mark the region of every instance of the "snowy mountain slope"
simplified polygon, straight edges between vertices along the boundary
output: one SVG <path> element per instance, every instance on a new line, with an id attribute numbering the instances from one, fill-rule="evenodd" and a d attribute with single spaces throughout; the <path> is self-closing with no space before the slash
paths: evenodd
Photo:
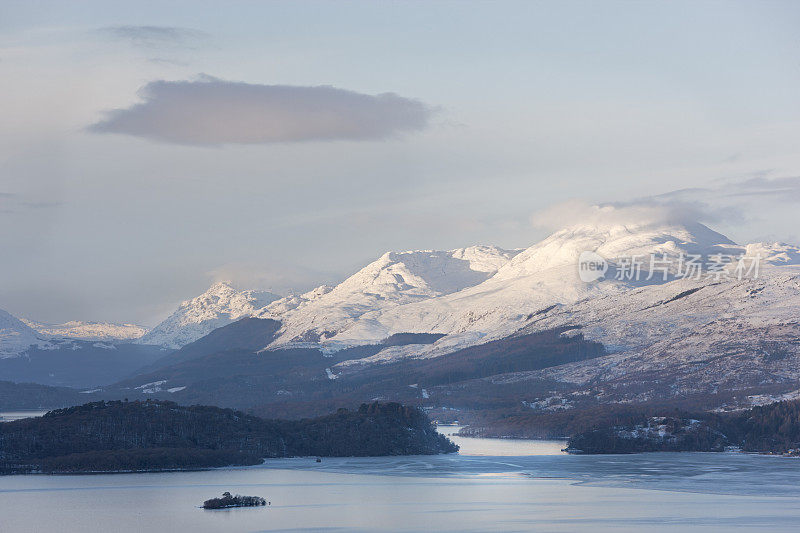
<path id="1" fill-rule="evenodd" d="M 280 297 L 269 292 L 248 290 L 238 291 L 230 283 L 220 282 L 213 285 L 203 294 L 190 300 L 184 301 L 175 312 L 145 335 L 138 339 L 135 343 L 158 345 L 170 348 L 179 348 L 206 335 L 215 329 L 228 324 L 240 318 L 251 315 L 257 310 L 280 298 Z"/>
<path id="2" fill-rule="evenodd" d="M 646 279 L 650 265 L 645 262 L 640 280 L 617 280 L 613 278 L 621 258 L 654 254 L 660 258 L 666 257 L 672 265 L 666 280 L 674 279 L 679 257 L 683 254 L 739 254 L 745 250 L 725 237 L 700 224 L 691 225 L 656 225 L 575 226 L 555 233 L 543 241 L 516 255 L 483 282 L 462 290 L 387 307 L 374 308 L 360 314 L 327 341 L 345 344 L 372 342 L 399 332 L 419 332 L 446 333 L 451 337 L 426 350 L 451 349 L 479 341 L 508 335 L 525 325 L 529 315 L 537 313 L 550 306 L 627 292 L 639 286 L 665 284 L 661 271 L 657 273 L 650 280 Z M 610 265 L 606 280 L 587 284 L 578 277 L 578 256 L 585 251 L 591 251 L 607 259 Z M 296 316 L 286 314 L 283 318 L 287 330 L 297 335 L 312 324 L 298 321 Z M 325 323 L 315 323 L 317 329 L 325 329 Z"/>
<path id="3" fill-rule="evenodd" d="M 241 296 L 228 285 L 215 286 L 205 295 L 184 304 L 181 309 L 150 334 L 172 334 L 168 342 L 178 345 L 240 315 L 276 319 L 281 325 L 269 350 L 291 347 L 317 349 L 328 354 L 349 346 L 377 345 L 395 333 L 432 333 L 446 335 L 432 343 L 382 347 L 364 352 L 364 356 L 325 364 L 331 373 L 321 379 L 404 359 L 433 358 L 475 345 L 512 336 L 570 327 L 605 346 L 610 354 L 594 359 L 496 379 L 561 383 L 583 397 L 615 401 L 641 401 L 658 396 L 711 392 L 722 385 L 728 390 L 771 387 L 799 389 L 800 372 L 800 320 L 794 316 L 800 305 L 800 249 L 791 245 L 759 243 L 741 246 L 700 224 L 642 224 L 579 225 L 561 230 L 524 251 L 507 251 L 489 247 L 476 247 L 446 252 L 424 251 L 387 253 L 335 287 L 324 286 L 304 294 L 274 300 L 259 308 L 251 293 Z M 760 259 L 761 269 L 753 279 L 735 277 L 735 261 L 725 265 L 725 277 L 705 273 L 697 279 L 683 278 L 679 270 L 682 260 L 697 253 L 706 260 L 717 255 Z M 587 283 L 578 276 L 579 256 L 590 251 L 609 263 L 605 278 Z M 639 280 L 618 276 L 628 257 L 643 258 Z M 647 262 L 651 255 L 666 265 L 663 272 Z"/>
<path id="4" fill-rule="evenodd" d="M 740 248 L 748 254 L 761 254 L 763 267 L 757 278 L 717 280 L 709 279 L 682 279 L 584 299 L 571 304 L 557 305 L 529 318 L 518 334 L 546 331 L 557 327 L 572 326 L 589 340 L 601 342 L 613 354 L 588 361 L 568 364 L 533 372 L 523 372 L 496 378 L 498 384 L 559 382 L 574 389 L 571 393 L 558 398 L 570 405 L 590 400 L 602 403 L 633 403 L 659 399 L 678 399 L 701 396 L 709 404 L 734 401 L 723 405 L 742 406 L 791 393 L 800 386 L 800 318 L 797 314 L 800 304 L 800 265 L 797 259 L 798 248 L 790 245 L 760 243 Z M 438 347 L 393 356 L 433 357 L 449 349 Z M 363 360 L 340 365 L 345 367 L 370 363 Z M 385 354 L 378 354 L 373 362 L 386 361 Z M 541 398 L 525 398 L 534 404 Z"/>
<path id="5" fill-rule="evenodd" d="M 389 252 L 333 288 L 323 287 L 305 295 L 277 301 L 260 311 L 258 317 L 279 319 L 285 324 L 276 345 L 292 342 L 325 341 L 357 323 L 369 325 L 371 319 L 362 319 L 362 315 L 375 313 L 457 292 L 465 288 L 479 284 L 492 276 L 519 252 L 489 246 L 475 246 L 451 251 L 429 251 Z M 379 341 L 388 336 L 380 330 L 355 338 L 351 336 L 346 340 L 352 344 Z"/>
<path id="6" fill-rule="evenodd" d="M 441 408 L 461 393 L 460 408 L 474 409 L 476 395 L 488 400 L 503 398 L 502 409 L 568 409 L 664 400 L 692 402 L 692 408 L 711 409 L 783 397 L 800 389 L 800 249 L 792 245 L 758 243 L 741 246 L 700 224 L 648 224 L 578 225 L 560 231 L 522 252 L 479 247 L 443 252 L 426 251 L 387 253 L 338 285 L 278 299 L 261 306 L 253 292 L 238 292 L 225 283 L 213 287 L 204 295 L 188 302 L 140 343 L 156 333 L 174 346 L 239 317 L 270 318 L 268 335 L 260 333 L 232 341 L 224 329 L 216 330 L 212 359 L 180 362 L 176 376 L 190 367 L 196 381 L 213 380 L 224 374 L 236 379 L 217 381 L 215 392 L 237 402 L 275 402 L 286 407 L 297 398 L 329 398 L 338 394 L 406 399 Z M 731 260 L 719 272 L 706 268 L 698 277 L 684 277 L 679 267 L 687 256 L 697 254 L 708 260 L 723 253 Z M 605 278 L 587 281 L 579 276 L 579 257 L 590 251 L 609 265 Z M 167 379 L 184 399 L 208 392 L 172 378 L 159 368 L 136 385 Z M 635 255 L 644 258 L 639 279 L 617 275 Z M 750 262 L 759 257 L 760 270 L 737 277 L 740 255 Z M 451 363 L 461 357 L 463 381 L 450 382 Z M 559 338 L 575 346 L 562 360 L 549 357 L 559 349 Z M 652 255 L 667 263 L 664 272 L 652 271 L 646 259 Z M 530 340 L 542 334 L 554 348 L 542 349 Z M 223 347 L 247 339 L 246 349 L 228 353 Z M 264 349 L 254 349 L 259 340 L 275 339 Z M 437 381 L 426 367 L 450 378 Z M 382 342 L 395 334 L 408 342 Z M 245 321 L 227 328 L 249 330 Z M 601 350 L 584 358 L 591 345 Z M 393 389 L 382 390 L 382 383 L 393 383 Z M 537 358 L 551 362 L 536 366 Z"/>
<path id="7" fill-rule="evenodd" d="M 23 322 L 9 313 L 0 309 L 0 358 L 16 357 L 33 346 L 38 346 L 45 349 L 49 343 L 45 340 L 39 337 L 35 331 Z"/>
<path id="8" fill-rule="evenodd" d="M 29 320 L 22 319 L 27 325 L 33 329 L 43 338 L 88 340 L 99 341 L 130 341 L 141 337 L 147 333 L 148 329 L 142 326 L 131 324 L 120 324 L 97 322 L 70 321 L 62 324 L 44 324 Z"/>
<path id="9" fill-rule="evenodd" d="M 588 339 L 595 340 L 615 349 L 619 355 L 613 363 L 596 365 L 592 368 L 575 367 L 558 369 L 558 379 L 583 383 L 596 379 L 613 380 L 643 373 L 686 373 L 697 386 L 705 382 L 719 383 L 724 379 L 749 384 L 800 380 L 800 317 L 796 314 L 800 304 L 800 267 L 796 266 L 766 266 L 759 278 L 715 283 L 679 280 L 660 287 L 643 289 L 562 308 L 533 322 L 525 330 L 551 327 L 556 324 L 577 324 Z"/>

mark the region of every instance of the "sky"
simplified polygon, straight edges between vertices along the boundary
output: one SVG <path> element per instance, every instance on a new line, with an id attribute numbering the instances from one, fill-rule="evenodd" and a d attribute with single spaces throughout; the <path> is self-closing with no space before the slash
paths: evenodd
<path id="1" fill-rule="evenodd" d="M 533 245 L 553 229 L 541 221 L 564 206 L 575 217 L 574 203 L 688 207 L 701 220 L 739 243 L 760 240 L 800 242 L 800 3 L 760 1 L 582 2 L 49 2 L 0 0 L 0 309 L 49 324 L 77 319 L 154 325 L 178 305 L 220 279 L 284 294 L 340 280 L 388 250 L 449 249 L 481 243 L 513 248 Z"/>

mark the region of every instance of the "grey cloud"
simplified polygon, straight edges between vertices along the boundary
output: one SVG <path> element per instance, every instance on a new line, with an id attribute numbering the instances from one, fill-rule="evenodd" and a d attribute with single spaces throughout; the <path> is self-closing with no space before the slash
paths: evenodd
<path id="1" fill-rule="evenodd" d="M 751 220 L 752 204 L 762 199 L 783 202 L 797 202 L 800 198 L 800 176 L 768 178 L 769 171 L 759 171 L 747 177 L 734 180 L 717 180 L 712 187 L 686 188 L 646 197 L 637 198 L 629 202 L 616 202 L 607 204 L 619 209 L 636 207 L 648 209 L 655 209 L 654 213 L 668 213 L 670 219 L 678 221 L 699 221 L 709 223 L 718 223 L 741 224 Z"/>
<path id="2" fill-rule="evenodd" d="M 611 222 L 630 224 L 637 224 L 670 222 L 688 224 L 696 222 L 740 225 L 751 220 L 749 204 L 765 197 L 774 200 L 792 202 L 800 200 L 800 177 L 767 178 L 763 171 L 742 179 L 722 181 L 718 179 L 713 186 L 679 189 L 655 195 L 635 198 L 631 200 L 593 204 L 580 200 L 564 202 L 534 214 L 531 219 L 534 226 L 555 229 L 580 221 L 591 222 L 598 224 Z"/>
<path id="3" fill-rule="evenodd" d="M 718 181 L 713 187 L 678 190 L 653 197 L 659 199 L 698 199 L 707 198 L 722 199 L 727 198 L 734 199 L 761 198 L 768 197 L 778 201 L 797 201 L 800 197 L 800 177 L 796 176 L 769 178 L 765 176 L 770 171 L 760 171 L 745 179 Z"/>
<path id="4" fill-rule="evenodd" d="M 153 81 L 139 91 L 142 102 L 125 109 L 108 111 L 104 119 L 88 128 L 90 132 L 126 134 L 163 142 L 191 145 L 252 144 L 345 140 L 380 140 L 395 137 L 400 134 L 422 130 L 427 126 L 434 110 L 422 102 L 389 93 L 370 95 L 328 86 L 261 85 L 227 81 L 207 76 L 191 81 Z"/>
<path id="5" fill-rule="evenodd" d="M 736 183 L 730 184 L 731 191 L 730 194 L 736 196 L 771 196 L 778 200 L 789 201 L 795 201 L 800 199 L 800 177 L 796 176 L 776 178 L 755 177 Z"/>
<path id="6" fill-rule="evenodd" d="M 758 197 L 773 196 L 778 200 L 796 200 L 800 194 L 800 176 L 795 176 L 771 178 L 765 177 L 762 171 L 748 178 L 732 180 L 716 180 L 714 186 L 701 188 L 685 188 L 649 197 L 647 197 L 659 201 L 680 200 L 682 201 L 704 199 L 711 197 L 719 199 L 724 198 Z"/>
<path id="7" fill-rule="evenodd" d="M 175 47 L 176 46 L 194 48 L 201 46 L 210 39 L 210 34 L 202 31 L 188 28 L 161 26 L 145 26 L 121 25 L 101 28 L 97 31 L 103 36 L 114 39 L 127 41 L 134 45 L 149 48 Z"/>

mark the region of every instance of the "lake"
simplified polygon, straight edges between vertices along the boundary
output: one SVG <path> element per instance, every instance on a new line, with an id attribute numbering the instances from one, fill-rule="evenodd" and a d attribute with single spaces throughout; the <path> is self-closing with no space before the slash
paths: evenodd
<path id="1" fill-rule="evenodd" d="M 47 412 L 46 410 L 20 410 L 18 411 L 0 411 L 0 422 L 8 422 L 25 418 L 36 417 L 41 416 Z"/>
<path id="2" fill-rule="evenodd" d="M 273 531 L 628 531 L 796 531 L 800 520 L 800 463 L 797 459 L 739 454 L 667 453 L 620 456 L 573 456 L 561 453 L 565 442 L 454 438 L 463 447 L 459 455 L 376 458 L 325 458 L 320 464 L 309 458 L 270 460 L 260 466 L 196 472 L 66 476 L 0 476 L 0 531 L 100 531 L 133 532 L 147 531 L 238 532 Z M 225 492 L 262 496 L 271 502 L 270 507 L 207 511 L 197 508 L 205 500 Z M 446 435 L 458 429 L 440 428 Z"/>

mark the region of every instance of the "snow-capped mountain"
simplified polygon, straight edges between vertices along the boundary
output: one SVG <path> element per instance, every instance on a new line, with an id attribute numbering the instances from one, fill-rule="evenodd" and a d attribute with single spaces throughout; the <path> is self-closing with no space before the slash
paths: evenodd
<path id="1" fill-rule="evenodd" d="M 48 339 L 69 339 L 112 342 L 121 341 L 130 341 L 140 338 L 149 331 L 146 327 L 133 324 L 119 324 L 100 322 L 93 322 L 71 321 L 61 324 L 45 324 L 26 319 L 22 319 L 26 324 L 37 332 L 39 336 Z"/>
<path id="2" fill-rule="evenodd" d="M 48 345 L 47 341 L 43 339 L 30 327 L 22 321 L 4 310 L 0 309 L 0 358 L 16 357 L 21 353 L 27 350 L 32 346 L 46 347 Z"/>
<path id="3" fill-rule="evenodd" d="M 281 321 L 281 328 L 267 349 L 310 343 L 328 351 L 366 344 L 376 344 L 396 333 L 430 333 L 447 335 L 432 345 L 391 347 L 374 356 L 374 360 L 407 356 L 432 357 L 474 344 L 511 335 L 538 322 L 549 327 L 566 325 L 572 316 L 584 323 L 592 323 L 588 314 L 612 301 L 621 306 L 629 295 L 658 302 L 672 297 L 678 288 L 695 283 L 703 286 L 720 282 L 716 277 L 693 281 L 680 278 L 681 262 L 690 257 L 759 257 L 766 272 L 800 263 L 800 251 L 791 245 L 758 243 L 742 246 L 700 224 L 656 223 L 624 224 L 580 224 L 563 229 L 525 250 L 506 250 L 486 245 L 447 251 L 388 252 L 334 287 L 323 286 L 307 293 L 280 298 L 265 292 L 238 291 L 226 283 L 216 284 L 204 294 L 183 304 L 174 314 L 136 342 L 176 348 L 192 342 L 216 328 L 248 315 Z M 604 278 L 588 283 L 579 277 L 578 259 L 587 251 L 605 260 L 609 268 Z M 641 272 L 636 279 L 621 275 L 625 260 L 640 257 Z M 621 341 L 617 337 L 586 332 L 590 338 L 616 347 Z M 627 322 L 616 314 L 604 311 L 603 316 L 612 317 L 621 325 Z M 722 305 L 735 293 L 722 291 L 719 296 Z M 642 320 L 663 320 L 645 313 L 634 315 Z M 761 313 L 784 317 L 784 313 L 771 308 Z M 664 327 L 656 325 L 640 330 L 663 331 Z M 609 317 L 607 332 L 618 328 Z M 765 283 L 774 278 L 765 275 Z"/>
<path id="4" fill-rule="evenodd" d="M 215 329 L 228 324 L 240 318 L 252 315 L 257 310 L 280 298 L 276 295 L 265 291 L 244 290 L 240 292 L 227 282 L 217 282 L 204 293 L 190 300 L 183 301 L 175 312 L 145 335 L 135 341 L 140 344 L 160 345 L 169 348 L 179 348 L 206 335 Z"/>
<path id="5" fill-rule="evenodd" d="M 604 357 L 506 377 L 505 384 L 559 382 L 573 391 L 558 398 L 566 405 L 591 399 L 607 403 L 634 403 L 675 398 L 706 397 L 731 409 L 800 395 L 800 320 L 796 314 L 800 304 L 800 263 L 796 259 L 799 248 L 787 245 L 756 244 L 744 248 L 749 253 L 758 250 L 765 253 L 761 272 L 757 278 L 714 280 L 681 279 L 655 286 L 648 286 L 555 307 L 532 318 L 519 334 L 570 325 L 590 340 L 601 342 L 611 353 Z"/>
<path id="6" fill-rule="evenodd" d="M 339 284 L 275 300 L 261 307 L 251 300 L 220 318 L 220 309 L 231 307 L 215 294 L 238 295 L 229 285 L 217 286 L 209 294 L 186 303 L 170 320 L 173 346 L 241 316 L 273 319 L 264 334 L 259 320 L 237 324 L 248 343 L 242 369 L 228 368 L 227 352 L 209 339 L 194 350 L 210 350 L 185 373 L 180 365 L 155 367 L 135 385 L 167 379 L 184 401 L 205 397 L 195 383 L 225 373 L 245 377 L 246 388 L 230 390 L 232 381 L 217 381 L 214 398 L 223 393 L 236 405 L 288 403 L 294 395 L 310 402 L 342 393 L 418 401 L 424 404 L 474 409 L 474 394 L 502 401 L 510 409 L 588 408 L 599 404 L 686 400 L 703 409 L 728 408 L 785 397 L 800 397 L 800 324 L 800 248 L 791 245 L 758 243 L 742 246 L 701 224 L 651 222 L 632 224 L 582 224 L 563 229 L 527 249 L 509 251 L 486 246 L 447 251 L 388 252 Z M 581 273 L 585 253 L 602 263 L 604 275 L 587 280 Z M 636 276 L 625 275 L 637 257 L 640 270 Z M 701 270 L 692 274 L 688 266 L 699 257 Z M 741 264 L 759 265 L 740 276 Z M 208 320 L 188 321 L 185 316 L 203 316 Z"/>
<path id="7" fill-rule="evenodd" d="M 270 315 L 284 322 L 284 332 L 275 344 L 298 339 L 314 340 L 315 335 L 328 344 L 352 345 L 378 341 L 395 333 L 410 332 L 443 333 L 449 335 L 436 346 L 448 349 L 510 334 L 524 326 L 528 316 L 550 306 L 630 291 L 638 286 L 662 284 L 674 279 L 681 255 L 741 254 L 746 249 L 700 224 L 642 224 L 638 225 L 580 225 L 564 229 L 521 252 L 506 252 L 492 248 L 492 260 L 479 263 L 487 266 L 473 276 L 457 276 L 445 290 L 435 290 L 412 275 L 394 272 L 401 267 L 391 260 L 403 254 L 387 254 L 312 303 L 302 304 L 291 310 Z M 665 278 L 660 272 L 648 279 L 650 265 L 644 260 L 640 279 L 615 279 L 613 275 L 624 258 L 652 256 L 672 265 Z M 581 252 L 595 252 L 609 262 L 609 272 L 604 280 L 592 283 L 583 282 L 578 275 L 578 262 Z M 447 270 L 435 268 L 435 272 L 448 276 Z M 397 279 L 415 281 L 398 284 Z M 424 252 L 414 252 L 414 259 Z"/>
<path id="8" fill-rule="evenodd" d="M 347 340 L 348 344 L 357 344 L 385 338 L 384 327 L 371 331 L 369 327 L 375 314 L 455 293 L 479 284 L 492 277 L 517 254 L 519 250 L 505 250 L 491 246 L 474 246 L 448 251 L 435 251 L 429 250 L 386 253 L 335 287 L 321 287 L 302 296 L 279 300 L 262 309 L 256 316 L 281 320 L 284 326 L 276 345 L 292 342 L 317 342 L 335 338 L 343 331 L 354 331 L 355 325 L 364 326 L 357 337 L 350 336 Z"/>
<path id="9" fill-rule="evenodd" d="M 493 339 L 568 327 L 605 346 L 610 355 L 503 378 L 503 382 L 560 382 L 575 389 L 574 398 L 601 398 L 614 402 L 639 402 L 654 399 L 762 388 L 789 395 L 800 388 L 800 318 L 800 248 L 791 245 L 759 243 L 740 246 L 703 226 L 579 227 L 562 230 L 519 254 L 485 282 L 460 291 L 376 313 L 367 313 L 330 341 L 363 339 L 365 331 L 374 332 L 375 337 L 405 331 L 443 333 L 447 335 L 433 344 L 387 348 L 368 358 L 343 362 L 331 368 L 333 374 L 408 357 L 431 358 Z M 610 270 L 619 264 L 619 258 L 654 255 L 672 260 L 665 276 L 659 273 L 648 280 L 647 263 L 639 281 L 609 278 L 587 284 L 578 277 L 578 257 L 587 250 L 609 259 Z M 740 279 L 735 273 L 736 260 L 726 265 L 722 274 L 706 271 L 698 277 L 678 277 L 675 267 L 684 255 L 700 254 L 707 258 L 721 254 L 759 265 L 759 270 Z M 571 405 L 572 396 L 564 396 L 565 405 Z"/>

